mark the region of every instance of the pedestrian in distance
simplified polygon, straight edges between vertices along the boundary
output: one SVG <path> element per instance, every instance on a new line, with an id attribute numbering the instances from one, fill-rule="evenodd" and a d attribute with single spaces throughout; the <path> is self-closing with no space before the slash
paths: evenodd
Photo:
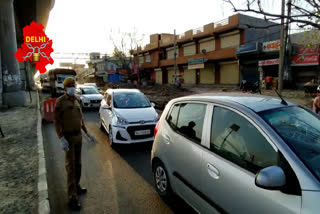
<path id="1" fill-rule="evenodd" d="M 65 164 L 67 175 L 67 184 L 68 204 L 69 208 L 77 211 L 81 209 L 81 206 L 78 199 L 78 195 L 87 193 L 87 189 L 80 186 L 81 170 L 81 157 L 82 139 L 82 135 L 81 128 L 93 144 L 95 141 L 94 137 L 90 134 L 88 132 L 84 123 L 83 118 L 81 107 L 79 103 L 75 97 L 75 80 L 70 77 L 64 80 L 63 84 L 65 93 L 57 99 L 55 108 L 54 119 L 55 128 L 61 144 L 62 149 L 65 151 Z"/>

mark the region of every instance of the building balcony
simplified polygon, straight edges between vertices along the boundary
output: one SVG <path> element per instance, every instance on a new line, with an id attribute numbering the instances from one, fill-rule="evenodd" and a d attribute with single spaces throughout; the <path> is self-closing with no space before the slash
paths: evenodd
<path id="1" fill-rule="evenodd" d="M 238 14 L 231 16 L 226 19 L 224 19 L 215 23 L 214 28 L 214 33 L 220 33 L 234 29 L 238 29 L 239 27 L 239 14 Z"/>
<path id="2" fill-rule="evenodd" d="M 210 23 L 210 24 L 205 25 L 199 28 L 193 29 L 193 39 L 198 39 L 209 36 L 212 36 L 214 32 L 214 23 Z"/>

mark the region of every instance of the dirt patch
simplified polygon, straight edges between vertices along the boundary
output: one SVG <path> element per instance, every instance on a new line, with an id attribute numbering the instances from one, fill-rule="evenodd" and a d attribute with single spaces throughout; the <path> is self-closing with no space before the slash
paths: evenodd
<path id="1" fill-rule="evenodd" d="M 36 93 L 33 93 L 33 102 L 28 104 L 26 107 L 19 107 L 11 108 L 5 111 L 0 112 L 0 124 L 6 138 L 0 138 L 0 213 L 36 213 L 38 201 L 37 183 L 38 179 L 38 152 L 36 128 L 37 126 Z"/>

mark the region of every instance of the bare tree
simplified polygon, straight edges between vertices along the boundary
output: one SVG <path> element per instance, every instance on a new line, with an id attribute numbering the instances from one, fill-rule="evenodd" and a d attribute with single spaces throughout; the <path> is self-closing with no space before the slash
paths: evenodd
<path id="1" fill-rule="evenodd" d="M 137 49 L 138 47 L 142 45 L 143 40 L 144 36 L 142 33 L 142 35 L 138 34 L 138 32 L 136 28 L 135 27 L 131 33 L 123 32 L 118 31 L 118 32 L 111 32 L 109 36 L 110 41 L 113 43 L 114 48 L 113 52 L 113 56 L 117 58 L 118 60 L 118 66 L 128 70 L 130 71 L 130 66 L 132 62 L 133 58 L 133 51 Z"/>
<path id="2" fill-rule="evenodd" d="M 241 7 L 236 6 L 236 0 L 222 0 L 230 4 L 235 12 L 248 12 L 263 15 L 265 20 L 270 21 L 277 21 L 282 18 L 286 19 L 288 24 L 295 23 L 299 27 L 303 28 L 308 27 L 320 30 L 320 0 L 291 0 L 287 1 L 287 7 L 291 9 L 291 15 L 286 14 L 282 15 L 279 13 L 275 13 L 263 7 L 262 0 L 246 0 L 245 6 Z M 259 27 L 257 26 L 247 26 L 250 27 Z M 277 25 L 277 23 L 274 24 Z"/>

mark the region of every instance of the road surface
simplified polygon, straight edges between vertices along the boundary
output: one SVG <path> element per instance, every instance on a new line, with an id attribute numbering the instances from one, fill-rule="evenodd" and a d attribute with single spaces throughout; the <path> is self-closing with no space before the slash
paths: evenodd
<path id="1" fill-rule="evenodd" d="M 110 147 L 108 141 L 108 135 L 98 127 L 98 110 L 91 110 L 89 111 L 84 111 L 84 117 L 87 128 L 92 135 L 96 138 L 97 144 L 93 145 L 88 142 L 85 136 L 83 137 L 82 158 L 82 172 L 81 185 L 88 189 L 88 193 L 80 198 L 82 209 L 80 213 L 93 213 L 97 214 L 104 213 L 119 213 L 123 214 L 134 213 L 159 213 L 163 214 L 168 213 L 195 213 L 185 202 L 178 198 L 174 198 L 171 202 L 166 203 L 158 196 L 154 188 L 150 163 L 151 144 L 146 144 L 124 145 L 115 150 Z M 66 185 L 66 173 L 64 165 L 64 153 L 61 148 L 57 137 L 54 130 L 54 126 L 52 123 L 43 125 L 44 143 L 46 158 L 48 177 L 49 196 L 52 213 L 71 213 L 66 204 L 67 200 Z"/>

